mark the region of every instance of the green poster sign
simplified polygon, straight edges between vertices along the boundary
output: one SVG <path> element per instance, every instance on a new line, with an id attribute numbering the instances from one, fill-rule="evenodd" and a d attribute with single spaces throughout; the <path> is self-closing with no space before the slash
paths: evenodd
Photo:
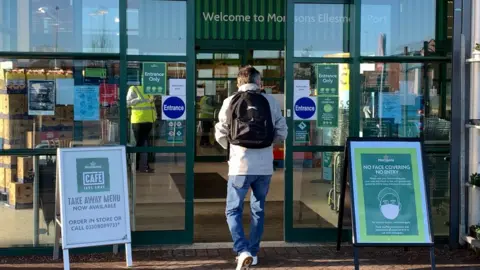
<path id="1" fill-rule="evenodd" d="M 77 180 L 77 188 L 79 193 L 98 192 L 106 192 L 110 191 L 110 186 L 109 165 L 108 158 L 76 158 Z"/>
<path id="2" fill-rule="evenodd" d="M 321 128 L 325 128 L 336 127 L 338 126 L 339 103 L 338 96 L 332 96 L 334 97 L 326 96 L 317 96 L 317 127 Z"/>
<path id="3" fill-rule="evenodd" d="M 309 143 L 310 141 L 310 122 L 308 121 L 295 121 L 295 135 L 294 137 L 295 143 Z"/>
<path id="4" fill-rule="evenodd" d="M 166 95 L 166 91 L 167 89 L 166 85 L 167 77 L 167 67 L 166 63 L 156 62 L 158 63 L 152 62 L 147 63 L 143 63 L 143 71 L 142 75 L 143 85 L 144 94 L 151 95 Z"/>
<path id="5" fill-rule="evenodd" d="M 429 232 L 427 204 L 423 173 L 420 147 L 409 147 L 410 142 L 398 142 L 394 143 L 390 142 L 370 142 L 354 147 L 350 144 L 353 162 L 352 177 L 355 199 L 356 236 L 358 243 L 426 243 L 431 241 Z"/>
<path id="6" fill-rule="evenodd" d="M 167 136 L 167 143 L 184 143 L 184 125 L 183 121 L 168 121 Z"/>
<path id="7" fill-rule="evenodd" d="M 333 179 L 333 170 L 332 166 L 333 160 L 333 153 L 329 152 L 324 152 L 323 155 L 322 165 L 323 175 L 323 179 L 328 181 L 332 181 Z"/>
<path id="8" fill-rule="evenodd" d="M 317 96 L 325 95 L 329 95 L 338 96 L 339 92 L 338 87 L 339 89 L 339 68 L 338 64 L 322 64 L 316 66 L 317 82 Z"/>
<path id="9" fill-rule="evenodd" d="M 85 72 L 84 76 L 86 77 L 93 78 L 98 78 L 105 79 L 107 76 L 107 70 L 104 68 L 85 68 Z"/>

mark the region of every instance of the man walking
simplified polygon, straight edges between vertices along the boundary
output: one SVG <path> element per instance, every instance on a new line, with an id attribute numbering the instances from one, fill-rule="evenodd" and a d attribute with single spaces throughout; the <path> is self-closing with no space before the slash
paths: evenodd
<path id="1" fill-rule="evenodd" d="M 258 261 L 257 256 L 259 250 L 264 228 L 264 214 L 265 202 L 273 172 L 273 143 L 284 141 L 287 135 L 287 126 L 278 103 L 274 98 L 261 90 L 261 77 L 259 72 L 250 65 L 240 69 L 237 79 L 238 93 L 225 99 L 219 114 L 219 121 L 215 127 L 216 131 L 215 136 L 218 143 L 226 149 L 230 143 L 229 174 L 226 203 L 226 218 L 232 238 L 234 251 L 238 254 L 237 261 L 237 270 L 246 269 L 251 265 L 256 265 Z M 250 188 L 252 189 L 250 202 L 251 212 L 251 219 L 249 241 L 245 237 L 242 220 L 244 201 L 246 195 Z"/>

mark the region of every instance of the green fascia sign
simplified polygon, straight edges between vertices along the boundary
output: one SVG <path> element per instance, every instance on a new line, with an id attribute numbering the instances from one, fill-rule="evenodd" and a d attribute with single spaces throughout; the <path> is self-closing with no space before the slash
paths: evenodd
<path id="1" fill-rule="evenodd" d="M 144 94 L 151 95 L 166 95 L 167 87 L 166 88 L 167 74 L 167 67 L 166 63 L 162 62 L 148 62 L 143 64 L 142 77 Z"/>
<path id="2" fill-rule="evenodd" d="M 284 5 L 286 0 L 232 0 L 228 1 L 222 0 L 195 0 L 196 5 L 195 9 L 196 13 L 196 38 L 208 40 L 260 40 L 281 41 L 284 39 L 285 17 L 285 10 Z"/>
<path id="3" fill-rule="evenodd" d="M 430 241 L 428 219 L 426 205 L 430 202 L 426 200 L 424 180 L 421 176 L 422 171 L 420 167 L 422 163 L 418 160 L 420 148 L 404 147 L 386 148 L 382 146 L 377 146 L 380 142 L 372 142 L 367 145 L 353 148 L 352 153 L 354 160 L 351 181 L 354 181 L 355 203 L 356 231 L 358 243 L 426 243 Z"/>

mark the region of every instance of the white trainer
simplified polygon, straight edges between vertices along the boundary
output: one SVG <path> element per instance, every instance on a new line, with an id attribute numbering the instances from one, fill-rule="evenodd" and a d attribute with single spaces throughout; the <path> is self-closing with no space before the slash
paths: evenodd
<path id="1" fill-rule="evenodd" d="M 256 266 L 258 263 L 258 256 L 253 256 L 253 258 L 251 266 Z"/>
<path id="2" fill-rule="evenodd" d="M 253 258 L 250 252 L 243 252 L 239 254 L 236 259 L 237 261 L 237 265 L 236 270 L 240 270 L 249 269 L 249 268 L 253 261 Z"/>

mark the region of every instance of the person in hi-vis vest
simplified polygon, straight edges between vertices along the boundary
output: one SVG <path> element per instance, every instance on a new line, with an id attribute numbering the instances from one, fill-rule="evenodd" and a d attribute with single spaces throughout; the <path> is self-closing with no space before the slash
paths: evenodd
<path id="1" fill-rule="evenodd" d="M 198 117 L 201 121 L 202 133 L 200 140 L 200 146 L 207 147 L 212 146 L 210 139 L 210 134 L 212 127 L 213 129 L 214 113 L 215 110 L 213 97 L 209 96 L 203 96 L 199 102 L 199 110 Z"/>
<path id="2" fill-rule="evenodd" d="M 131 108 L 131 121 L 137 147 L 147 146 L 150 133 L 154 125 L 153 125 L 157 119 L 157 115 L 154 96 L 144 94 L 142 86 L 131 86 L 128 91 L 127 98 L 127 106 Z M 136 158 L 136 170 L 151 173 L 155 171 L 148 164 L 148 153 L 137 153 Z"/>

